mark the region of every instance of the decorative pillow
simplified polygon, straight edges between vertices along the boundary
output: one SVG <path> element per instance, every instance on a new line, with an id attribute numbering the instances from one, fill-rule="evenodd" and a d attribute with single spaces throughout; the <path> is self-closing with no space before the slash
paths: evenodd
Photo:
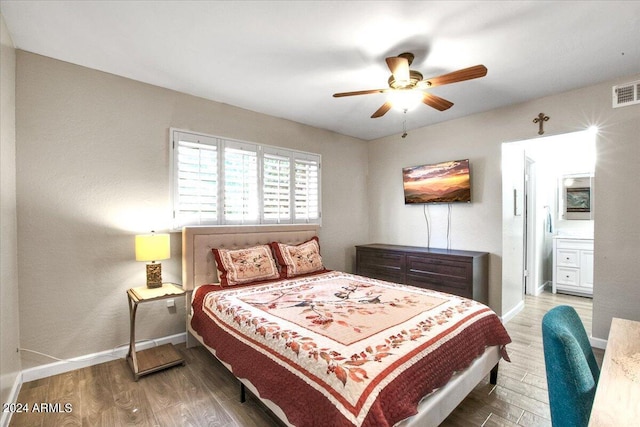
<path id="1" fill-rule="evenodd" d="M 219 274 L 219 278 L 221 285 L 234 285 L 266 280 L 279 279 L 280 275 L 269 245 L 262 245 L 236 250 L 218 249 L 213 249 L 213 253 L 215 258 Z"/>
<path id="2" fill-rule="evenodd" d="M 277 242 L 270 243 L 274 251 L 277 261 L 281 268 L 281 278 L 289 278 L 321 270 L 324 270 L 320 253 L 319 240 L 315 235 L 311 240 L 297 245 L 289 245 Z"/>

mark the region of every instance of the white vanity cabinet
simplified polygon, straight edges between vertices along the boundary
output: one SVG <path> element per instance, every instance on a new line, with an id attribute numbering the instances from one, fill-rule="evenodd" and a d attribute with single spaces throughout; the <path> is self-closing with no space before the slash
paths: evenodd
<path id="1" fill-rule="evenodd" d="M 592 296 L 593 292 L 593 274 L 594 246 L 592 238 L 588 238 L 557 236 L 553 238 L 553 293 L 559 292 L 587 296 Z"/>

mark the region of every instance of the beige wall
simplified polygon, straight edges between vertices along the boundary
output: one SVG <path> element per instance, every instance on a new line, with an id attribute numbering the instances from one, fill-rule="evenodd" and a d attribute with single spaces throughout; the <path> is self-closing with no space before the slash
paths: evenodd
<path id="1" fill-rule="evenodd" d="M 598 158 L 596 166 L 595 193 L 596 197 L 595 224 L 594 234 L 595 240 L 595 250 L 593 336 L 601 338 L 607 338 L 612 316 L 640 321 L 640 276 L 637 271 L 640 257 L 640 105 L 620 109 L 619 116 L 614 119 L 610 116 L 604 123 L 604 129 L 597 141 Z M 640 76 L 636 76 L 634 80 L 640 80 Z"/>
<path id="2" fill-rule="evenodd" d="M 432 126 L 411 131 L 404 140 L 398 135 L 370 142 L 370 170 L 377 172 L 369 176 L 370 197 L 370 240 L 376 242 L 423 246 L 427 246 L 427 230 L 425 218 L 425 211 L 430 219 L 431 231 L 430 246 L 438 248 L 447 248 L 447 205 L 404 205 L 401 171 L 403 167 L 435 162 L 469 158 L 472 171 L 472 203 L 452 205 L 450 247 L 454 249 L 485 251 L 490 253 L 490 280 L 489 305 L 500 314 L 501 307 L 501 260 L 500 255 L 502 243 L 500 152 L 503 136 L 501 131 L 496 125 L 487 125 L 487 121 L 500 121 L 499 112 L 490 112 L 462 119 L 445 122 Z M 437 112 L 419 108 L 411 114 L 437 114 Z M 486 141 L 496 141 L 492 145 Z"/>
<path id="3" fill-rule="evenodd" d="M 166 229 L 170 223 L 169 128 L 174 127 L 322 154 L 323 222 L 320 236 L 325 262 L 330 269 L 353 270 L 354 245 L 367 241 L 368 224 L 366 196 L 367 147 L 365 142 L 326 131 L 164 89 L 18 50 L 17 103 L 17 180 L 19 227 L 20 318 L 22 346 L 59 357 L 67 358 L 111 349 L 128 341 L 128 313 L 125 290 L 130 287 L 144 285 L 145 265 L 134 261 L 133 236 L 137 233 Z M 153 338 L 184 332 L 184 309 L 180 301 L 176 313 L 169 312 L 164 302 L 144 304 L 138 311 L 138 339 Z M 172 259 L 163 262 L 163 278 L 167 281 L 181 281 L 180 233 L 172 233 Z M 23 364 L 28 367 L 52 361 L 24 353 Z"/>
<path id="4" fill-rule="evenodd" d="M 521 280 L 509 273 L 503 282 L 502 212 L 501 143 L 536 138 L 538 128 L 531 120 L 542 111 L 551 118 L 545 124 L 546 136 L 583 130 L 592 125 L 599 126 L 595 195 L 598 199 L 595 224 L 595 283 L 593 336 L 606 339 L 612 315 L 640 320 L 640 284 L 635 269 L 640 249 L 640 198 L 638 194 L 638 165 L 640 161 L 640 105 L 612 109 L 611 104 L 611 85 L 639 80 L 640 76 L 631 76 L 588 87 L 411 131 L 405 140 L 396 135 L 370 142 L 370 173 L 369 178 L 370 241 L 426 246 L 426 227 L 422 207 L 403 205 L 401 167 L 454 159 L 470 158 L 473 173 L 472 184 L 473 203 L 469 205 L 454 205 L 452 211 L 451 248 L 490 252 L 490 305 L 503 315 L 513 309 L 521 300 Z M 428 208 L 432 228 L 431 247 L 446 247 L 447 206 L 432 206 Z M 439 114 L 433 111 L 418 110 L 410 114 Z"/>
<path id="5" fill-rule="evenodd" d="M 19 377 L 21 366 L 19 355 L 16 351 L 20 344 L 17 251 L 16 181 L 16 160 L 15 101 L 15 81 L 16 59 L 15 50 L 3 17 L 0 14 L 0 268 L 1 273 L 0 280 L 0 385 L 2 402 L 8 402 L 13 387 Z"/>
<path id="6" fill-rule="evenodd" d="M 501 161 L 501 169 L 500 173 L 502 180 L 500 188 L 502 189 L 500 201 L 502 218 L 502 226 L 500 230 L 502 235 L 501 260 L 499 264 L 502 268 L 502 286 L 501 303 L 502 315 L 506 317 L 513 315 L 515 311 L 522 307 L 523 299 L 523 292 L 522 285 L 524 265 L 524 215 L 515 213 L 515 203 L 522 214 L 524 210 L 524 183 L 523 176 L 525 168 L 525 158 L 524 148 L 516 144 L 502 144 Z M 500 273 L 500 269 L 496 273 Z"/>

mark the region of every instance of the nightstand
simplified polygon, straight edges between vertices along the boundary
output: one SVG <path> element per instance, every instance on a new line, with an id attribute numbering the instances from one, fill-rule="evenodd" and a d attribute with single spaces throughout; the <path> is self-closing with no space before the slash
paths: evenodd
<path id="1" fill-rule="evenodd" d="M 168 283 L 164 283 L 161 287 L 157 288 L 138 287 L 127 290 L 130 319 L 130 343 L 128 352 L 126 358 L 133 372 L 135 381 L 141 376 L 174 366 L 186 363 L 171 343 L 162 345 L 141 351 L 136 351 L 135 346 L 135 322 L 137 309 L 139 304 L 149 302 L 178 297 L 184 295 L 185 291 L 178 285 Z"/>

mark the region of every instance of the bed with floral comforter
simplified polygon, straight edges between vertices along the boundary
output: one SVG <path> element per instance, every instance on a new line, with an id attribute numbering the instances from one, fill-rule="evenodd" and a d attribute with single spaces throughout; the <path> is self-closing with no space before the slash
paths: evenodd
<path id="1" fill-rule="evenodd" d="M 454 373 L 467 367 L 490 346 L 500 346 L 502 357 L 506 358 L 505 345 L 511 341 L 499 318 L 490 308 L 478 302 L 448 294 L 361 277 L 340 272 L 321 272 L 308 276 L 262 284 L 233 286 L 205 285 L 199 287 L 194 296 L 191 326 L 216 353 L 216 357 L 228 364 L 238 378 L 246 378 L 258 389 L 261 398 L 271 400 L 283 410 L 291 424 L 298 426 L 390 426 L 414 414 L 420 400 L 432 391 L 445 385 Z"/>

